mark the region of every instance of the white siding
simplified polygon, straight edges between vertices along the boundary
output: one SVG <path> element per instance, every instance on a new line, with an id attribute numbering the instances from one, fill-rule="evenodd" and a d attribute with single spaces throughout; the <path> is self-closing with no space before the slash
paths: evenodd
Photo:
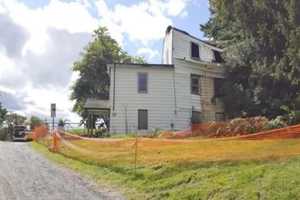
<path id="1" fill-rule="evenodd" d="M 176 100 L 177 104 L 176 109 L 177 111 L 175 127 L 176 129 L 183 130 L 189 128 L 190 124 L 191 114 L 192 116 L 192 110 L 202 112 L 204 115 L 204 112 L 209 111 L 209 115 L 214 115 L 213 110 L 219 109 L 218 111 L 222 112 L 222 108 L 218 104 L 215 106 L 211 105 L 211 101 L 210 101 L 213 96 L 214 88 L 213 82 L 214 78 L 223 78 L 224 70 L 222 67 L 214 66 L 209 66 L 201 64 L 194 62 L 189 62 L 185 60 L 174 59 L 175 71 L 175 76 Z M 192 73 L 193 74 L 200 75 L 201 85 L 201 94 L 197 95 L 191 94 L 190 81 L 191 81 L 190 77 Z M 209 120 L 213 120 L 215 119 L 211 116 L 206 118 Z"/>
<path id="2" fill-rule="evenodd" d="M 111 132 L 125 133 L 126 129 L 126 109 L 127 111 L 127 116 L 128 132 L 133 132 L 138 131 L 138 109 L 148 109 L 148 132 L 157 129 L 165 129 L 167 130 L 171 129 L 171 123 L 174 123 L 174 115 L 175 111 L 174 104 L 173 71 L 173 67 L 155 67 L 149 66 L 127 65 L 120 65 L 116 67 L 115 82 L 115 110 L 113 110 L 113 91 L 114 87 L 113 85 L 114 81 L 113 68 L 111 68 L 111 77 L 110 98 L 111 106 L 110 129 Z M 146 72 L 148 75 L 148 94 L 142 94 L 138 93 L 137 77 L 139 72 Z"/>
<path id="3" fill-rule="evenodd" d="M 193 60 L 191 57 L 191 42 L 198 44 L 199 46 L 200 60 L 206 62 L 212 62 L 214 59 L 214 55 L 212 49 L 203 43 L 196 39 L 173 29 L 171 32 L 172 32 L 173 42 L 173 57 L 176 58 L 189 60 Z"/>
<path id="4" fill-rule="evenodd" d="M 113 68 L 111 65 L 111 74 L 110 97 L 111 106 L 110 131 L 122 133 L 126 132 L 126 120 L 128 132 L 135 132 L 138 128 L 138 109 L 148 109 L 148 131 L 152 131 L 156 129 L 162 129 L 167 130 L 171 129 L 171 124 L 174 124 L 174 128 L 178 130 L 184 130 L 190 128 L 190 122 L 193 110 L 198 111 L 205 115 L 207 120 L 215 120 L 215 112 L 223 112 L 223 107 L 221 103 L 214 104 L 210 101 L 214 95 L 214 78 L 224 78 L 224 70 L 219 64 L 211 63 L 214 59 L 213 49 L 219 50 L 206 44 L 194 38 L 175 29 L 172 29 L 166 33 L 162 58 L 162 64 L 174 64 L 174 68 L 165 66 L 133 65 L 117 65 L 115 77 L 114 81 Z M 148 94 L 139 94 L 137 90 L 137 75 L 140 71 L 148 73 Z M 191 94 L 191 74 L 201 75 L 201 94 L 197 95 Z M 198 43 L 200 52 L 200 61 L 193 60 L 191 57 L 191 42 Z M 113 111 L 113 102 L 116 108 Z M 114 87 L 115 89 L 115 99 L 114 96 Z"/>
<path id="5" fill-rule="evenodd" d="M 164 39 L 163 51 L 163 55 L 162 62 L 164 64 L 170 64 L 174 63 L 172 61 L 172 47 L 173 49 L 172 44 L 172 30 L 171 32 L 167 32 Z"/>

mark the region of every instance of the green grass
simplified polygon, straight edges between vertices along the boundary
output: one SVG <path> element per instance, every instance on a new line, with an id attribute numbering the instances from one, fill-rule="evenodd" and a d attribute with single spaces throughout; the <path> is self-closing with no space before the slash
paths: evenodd
<path id="1" fill-rule="evenodd" d="M 86 162 L 74 160 L 63 156 L 59 154 L 50 153 L 45 147 L 36 143 L 32 143 L 33 148 L 44 154 L 47 158 L 72 169 L 80 173 L 93 179 L 99 183 L 111 185 L 119 189 L 130 199 L 215 199 L 219 200 L 226 199 L 252 200 L 261 199 L 274 199 L 283 200 L 300 199 L 300 157 L 286 158 L 278 158 L 270 160 L 227 161 L 221 161 L 215 162 L 201 161 L 178 163 L 164 163 L 160 165 L 150 166 L 139 166 L 135 175 L 132 167 L 125 165 L 121 167 L 107 165 L 93 164 L 93 162 Z"/>
<path id="2" fill-rule="evenodd" d="M 84 128 L 73 128 L 67 131 L 69 132 L 76 135 L 84 135 L 86 131 Z"/>

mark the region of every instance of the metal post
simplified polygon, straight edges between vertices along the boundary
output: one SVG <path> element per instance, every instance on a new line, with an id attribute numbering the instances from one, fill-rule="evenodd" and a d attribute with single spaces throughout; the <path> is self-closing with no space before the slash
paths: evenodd
<path id="1" fill-rule="evenodd" d="M 54 117 L 52 117 L 52 134 L 54 134 Z"/>
<path id="2" fill-rule="evenodd" d="M 125 133 L 128 134 L 128 124 L 127 111 L 127 104 L 125 107 Z"/>
<path id="3" fill-rule="evenodd" d="M 135 138 L 136 136 L 135 141 L 135 153 L 134 166 L 135 164 L 134 169 L 134 174 L 136 175 L 137 164 L 137 160 L 138 148 L 138 136 L 136 131 L 136 135 Z"/>

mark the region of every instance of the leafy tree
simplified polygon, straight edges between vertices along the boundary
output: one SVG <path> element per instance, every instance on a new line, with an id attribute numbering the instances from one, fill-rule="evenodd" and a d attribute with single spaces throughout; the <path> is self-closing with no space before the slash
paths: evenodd
<path id="1" fill-rule="evenodd" d="M 63 118 L 59 119 L 58 124 L 58 126 L 63 128 L 63 126 L 64 128 L 67 123 L 69 121 L 66 119 L 61 119 Z"/>
<path id="2" fill-rule="evenodd" d="M 2 125 L 5 120 L 6 115 L 7 113 L 7 111 L 4 107 L 3 109 L 2 105 L 0 101 L 0 127 L 2 127 Z"/>
<path id="3" fill-rule="evenodd" d="M 33 129 L 37 127 L 42 125 L 43 123 L 43 122 L 39 117 L 35 116 L 31 116 L 30 121 L 30 128 Z"/>
<path id="4" fill-rule="evenodd" d="M 7 115 L 6 113 L 5 120 L 8 124 L 21 125 L 25 122 L 26 118 L 25 116 L 20 115 L 16 113 L 8 113 Z"/>
<path id="5" fill-rule="evenodd" d="M 299 95 L 300 87 L 300 0 L 288 0 L 284 1 L 274 0 L 210 0 L 211 11 L 212 15 L 207 24 L 201 26 L 207 37 L 211 38 L 217 41 L 220 46 L 225 48 L 225 54 L 227 78 L 223 86 L 226 94 L 224 98 L 227 113 L 232 117 L 239 115 L 244 112 L 251 116 L 256 115 L 264 115 L 269 117 L 273 117 L 284 113 L 286 109 L 281 109 L 285 106 L 291 107 L 295 102 Z"/>
<path id="6" fill-rule="evenodd" d="M 74 63 L 73 67 L 73 71 L 79 72 L 79 79 L 75 83 L 72 88 L 71 100 L 75 100 L 75 104 L 73 110 L 80 114 L 81 116 L 85 117 L 83 106 L 87 98 L 93 98 L 108 99 L 109 93 L 109 77 L 107 71 L 107 64 L 116 63 L 142 63 L 145 61 L 139 57 L 130 57 L 127 53 L 123 51 L 116 41 L 109 36 L 107 29 L 103 27 L 101 27 L 94 31 L 93 38 L 92 40 L 84 50 L 80 60 Z"/>

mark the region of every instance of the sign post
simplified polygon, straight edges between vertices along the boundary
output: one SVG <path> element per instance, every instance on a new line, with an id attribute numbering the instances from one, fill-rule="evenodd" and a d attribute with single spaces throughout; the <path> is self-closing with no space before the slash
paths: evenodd
<path id="1" fill-rule="evenodd" d="M 51 111 L 52 125 L 52 134 L 54 131 L 54 119 L 56 116 L 56 105 L 57 104 L 53 103 L 51 105 Z"/>

